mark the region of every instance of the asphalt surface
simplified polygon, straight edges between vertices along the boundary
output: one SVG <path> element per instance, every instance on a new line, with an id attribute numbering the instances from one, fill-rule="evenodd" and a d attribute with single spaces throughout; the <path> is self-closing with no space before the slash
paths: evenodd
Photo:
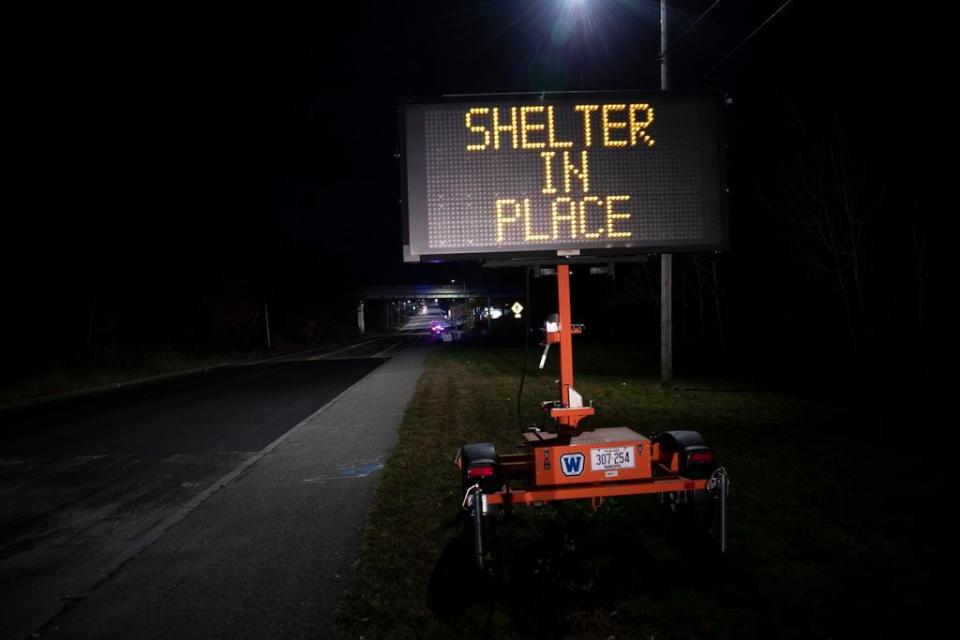
<path id="1" fill-rule="evenodd" d="M 334 576 L 356 547 L 377 471 L 395 437 L 395 429 L 418 376 L 424 349 L 408 336 L 367 339 L 261 364 L 245 365 L 53 403 L 0 413 L 0 637 L 52 636 L 67 637 L 258 637 L 244 632 L 259 628 L 267 635 L 297 636 L 308 628 L 312 637 L 322 632 L 336 599 Z M 345 542 L 316 551 L 307 565 L 296 554 L 318 536 Z M 268 592 L 287 594 L 280 605 L 261 589 L 271 567 L 286 567 Z M 283 627 L 289 605 L 307 612 L 297 628 Z M 235 611 L 224 607 L 224 591 L 244 594 Z M 184 585 L 199 585 L 184 603 L 172 595 L 191 591 Z M 358 499 L 357 487 L 369 479 L 367 499 Z M 355 481 L 327 482 L 326 477 Z M 315 603 L 304 610 L 299 601 Z"/>

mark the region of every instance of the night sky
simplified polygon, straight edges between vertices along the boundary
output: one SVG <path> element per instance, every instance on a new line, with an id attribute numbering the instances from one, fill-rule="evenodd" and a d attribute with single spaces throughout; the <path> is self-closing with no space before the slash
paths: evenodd
<path id="1" fill-rule="evenodd" d="M 290 299 L 324 290 L 346 295 L 360 285 L 480 278 L 478 265 L 414 266 L 402 264 L 396 106 L 405 97 L 481 92 L 658 89 L 658 2 L 624 0 L 450 2 L 355 2 L 316 6 L 308 11 L 110 8 L 38 10 L 9 23 L 16 35 L 10 63 L 12 190 L 6 199 L 9 323 L 28 338 L 75 344 L 91 304 L 137 310 L 136 321 L 117 322 L 116 335 L 176 324 L 184 312 L 229 289 L 252 299 Z M 776 194 L 798 148 L 797 119 L 816 132 L 839 119 L 874 181 L 887 184 L 890 202 L 927 191 L 940 123 L 938 37 L 908 35 L 910 17 L 904 10 L 796 0 L 718 68 L 717 63 L 781 6 L 782 2 L 722 2 L 671 51 L 673 89 L 727 93 L 735 102 L 726 115 L 730 182 L 731 272 L 741 287 L 777 287 L 760 275 L 744 286 L 747 265 L 779 260 L 786 243 L 757 194 Z M 712 2 L 672 2 L 672 34 L 682 33 Z"/>

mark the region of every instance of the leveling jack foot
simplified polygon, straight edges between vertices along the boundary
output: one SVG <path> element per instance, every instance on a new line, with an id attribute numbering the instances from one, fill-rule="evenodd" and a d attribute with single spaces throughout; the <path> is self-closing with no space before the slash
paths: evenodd
<path id="1" fill-rule="evenodd" d="M 473 507 L 474 517 L 474 546 L 477 568 L 482 571 L 485 567 L 484 556 L 485 552 L 483 535 L 482 492 L 478 490 L 473 494 L 474 509 Z"/>
<path id="2" fill-rule="evenodd" d="M 707 486 L 707 490 L 718 502 L 720 534 L 720 550 L 721 554 L 725 554 L 727 543 L 727 525 L 726 510 L 730 487 L 729 476 L 724 467 L 719 467 L 712 473 Z"/>
<path id="3" fill-rule="evenodd" d="M 462 506 L 468 513 L 472 513 L 472 517 L 474 548 L 474 554 L 476 567 L 481 571 L 485 569 L 485 557 L 486 549 L 484 531 L 484 503 L 483 494 L 478 484 L 474 484 L 468 488 L 465 494 Z"/>

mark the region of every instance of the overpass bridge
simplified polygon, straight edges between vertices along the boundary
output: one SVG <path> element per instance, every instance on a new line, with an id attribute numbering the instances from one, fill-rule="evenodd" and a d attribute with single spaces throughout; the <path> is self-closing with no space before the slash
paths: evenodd
<path id="1" fill-rule="evenodd" d="M 413 285 L 371 286 L 358 290 L 358 297 L 362 300 L 454 299 L 460 300 L 473 298 L 482 299 L 519 299 L 523 294 L 521 288 L 497 285 L 444 284 L 446 285 Z"/>
<path id="2" fill-rule="evenodd" d="M 500 285 L 471 285 L 464 283 L 438 285 L 386 285 L 365 287 L 356 292 L 358 297 L 357 318 L 358 328 L 361 333 L 365 333 L 366 323 L 365 319 L 366 313 L 365 304 L 371 302 L 380 309 L 374 312 L 374 317 L 383 315 L 387 327 L 398 326 L 394 323 L 400 316 L 392 303 L 400 301 L 421 300 L 455 300 L 466 301 L 471 299 L 483 301 L 480 306 L 491 307 L 494 300 L 521 300 L 524 294 L 520 288 Z M 488 317 L 488 331 L 491 324 Z"/>

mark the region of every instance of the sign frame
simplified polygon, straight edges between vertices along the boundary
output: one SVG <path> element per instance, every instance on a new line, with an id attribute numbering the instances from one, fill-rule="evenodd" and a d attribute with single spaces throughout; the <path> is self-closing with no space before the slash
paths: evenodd
<path id="1" fill-rule="evenodd" d="M 410 97 L 399 102 L 398 109 L 398 135 L 401 188 L 401 226 L 403 242 L 403 258 L 405 262 L 438 263 L 457 261 L 518 259 L 548 263 L 571 261 L 583 262 L 595 259 L 599 262 L 612 258 L 677 253 L 729 251 L 728 189 L 726 162 L 726 142 L 723 118 L 723 101 L 721 95 L 716 93 L 669 91 L 585 91 L 581 92 L 547 92 L 491 93 L 445 95 L 438 98 Z M 549 99 L 580 99 L 588 100 L 644 100 L 686 98 L 707 99 L 715 105 L 717 132 L 718 221 L 720 226 L 720 239 L 718 243 L 691 245 L 661 245 L 649 247 L 583 247 L 576 249 L 510 249 L 502 251 L 487 251 L 455 253 L 431 253 L 413 254 L 411 250 L 410 229 L 410 204 L 407 137 L 408 125 L 407 121 L 408 107 L 428 105 L 451 105 L 467 103 L 509 101 L 534 103 Z"/>

